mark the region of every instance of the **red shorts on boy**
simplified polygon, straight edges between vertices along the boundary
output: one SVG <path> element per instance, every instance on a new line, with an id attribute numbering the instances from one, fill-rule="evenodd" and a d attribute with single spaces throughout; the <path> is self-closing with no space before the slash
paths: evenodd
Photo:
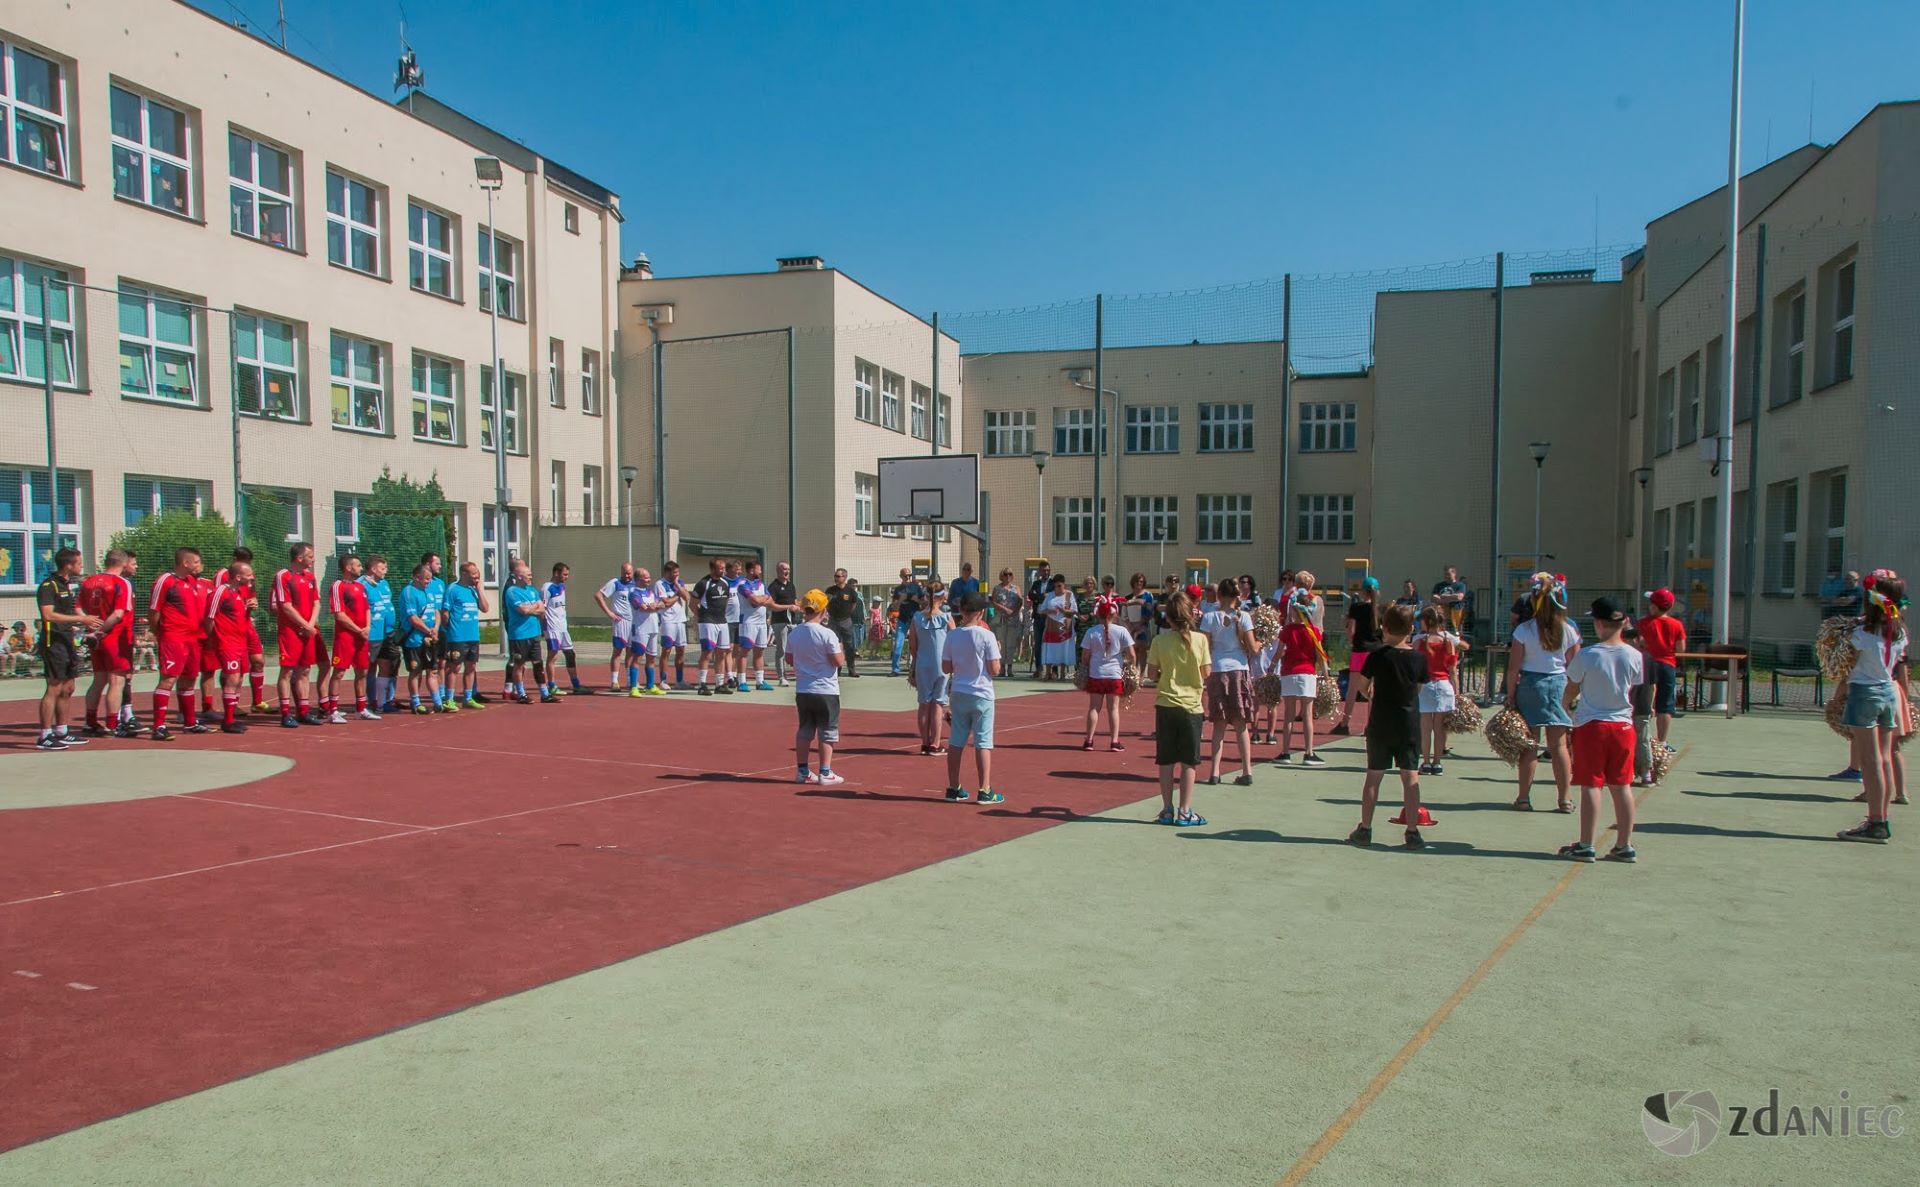
<path id="1" fill-rule="evenodd" d="M 1578 787 L 1627 786 L 1633 783 L 1636 738 L 1633 725 L 1627 722 L 1595 721 L 1576 726 L 1572 732 L 1572 785 Z"/>
<path id="2" fill-rule="evenodd" d="M 367 640 L 348 631 L 338 631 L 335 635 L 332 667 L 337 671 L 352 671 L 363 673 L 369 669 L 370 652 Z"/>

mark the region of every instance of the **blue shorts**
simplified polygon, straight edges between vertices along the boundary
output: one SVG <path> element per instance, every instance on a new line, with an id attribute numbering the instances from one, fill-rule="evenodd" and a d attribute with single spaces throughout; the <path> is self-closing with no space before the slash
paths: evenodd
<path id="1" fill-rule="evenodd" d="M 1898 718 L 1899 698 L 1892 681 L 1879 681 L 1872 683 L 1849 683 L 1841 721 L 1848 727 L 1865 729 L 1880 728 L 1895 730 L 1901 728 Z"/>
<path id="2" fill-rule="evenodd" d="M 1544 673 L 1522 671 L 1516 694 L 1517 709 L 1530 727 L 1571 727 L 1573 723 L 1564 705 L 1563 698 L 1566 686 L 1565 673 Z"/>
<path id="3" fill-rule="evenodd" d="M 993 697 L 962 693 L 953 693 L 951 699 L 952 720 L 948 745 L 957 749 L 971 742 L 978 750 L 992 750 L 994 746 L 993 734 L 994 726 L 995 702 Z"/>
<path id="4" fill-rule="evenodd" d="M 919 704 L 949 704 L 949 677 L 942 673 L 923 670 L 915 670 L 914 681 Z"/>

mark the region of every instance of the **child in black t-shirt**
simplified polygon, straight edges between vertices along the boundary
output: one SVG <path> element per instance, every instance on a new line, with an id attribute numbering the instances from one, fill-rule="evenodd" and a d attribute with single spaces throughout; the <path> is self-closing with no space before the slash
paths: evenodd
<path id="1" fill-rule="evenodd" d="M 1388 769 L 1398 768 L 1403 791 L 1405 811 L 1404 847 L 1415 849 L 1425 847 L 1418 825 L 1422 822 L 1418 780 L 1419 750 L 1419 719 L 1418 694 L 1428 675 L 1426 659 L 1410 645 L 1414 613 L 1407 606 L 1388 606 L 1381 618 L 1384 639 L 1379 648 L 1369 653 L 1354 679 L 1360 690 L 1370 696 L 1370 712 L 1366 729 L 1367 764 L 1359 826 L 1348 836 L 1349 843 L 1363 847 L 1372 844 L 1371 823 L 1381 784 Z"/>

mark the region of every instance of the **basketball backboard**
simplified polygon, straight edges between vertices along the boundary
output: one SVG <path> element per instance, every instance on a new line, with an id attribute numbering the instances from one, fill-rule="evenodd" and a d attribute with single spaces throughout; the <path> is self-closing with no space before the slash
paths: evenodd
<path id="1" fill-rule="evenodd" d="M 979 455 L 966 453 L 883 458 L 878 460 L 878 519 L 881 524 L 921 523 L 970 525 L 979 522 Z"/>

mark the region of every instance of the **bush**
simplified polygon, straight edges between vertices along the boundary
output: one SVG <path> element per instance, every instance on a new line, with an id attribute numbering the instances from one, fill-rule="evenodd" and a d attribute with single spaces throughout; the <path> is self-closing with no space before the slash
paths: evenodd
<path id="1" fill-rule="evenodd" d="M 111 538 L 108 546 L 132 553 L 140 562 L 136 578 L 136 606 L 146 606 L 153 582 L 162 574 L 171 570 L 175 551 L 181 547 L 198 548 L 209 572 L 224 566 L 231 555 L 236 539 L 233 527 L 216 511 L 201 516 L 175 509 L 147 517 Z"/>

